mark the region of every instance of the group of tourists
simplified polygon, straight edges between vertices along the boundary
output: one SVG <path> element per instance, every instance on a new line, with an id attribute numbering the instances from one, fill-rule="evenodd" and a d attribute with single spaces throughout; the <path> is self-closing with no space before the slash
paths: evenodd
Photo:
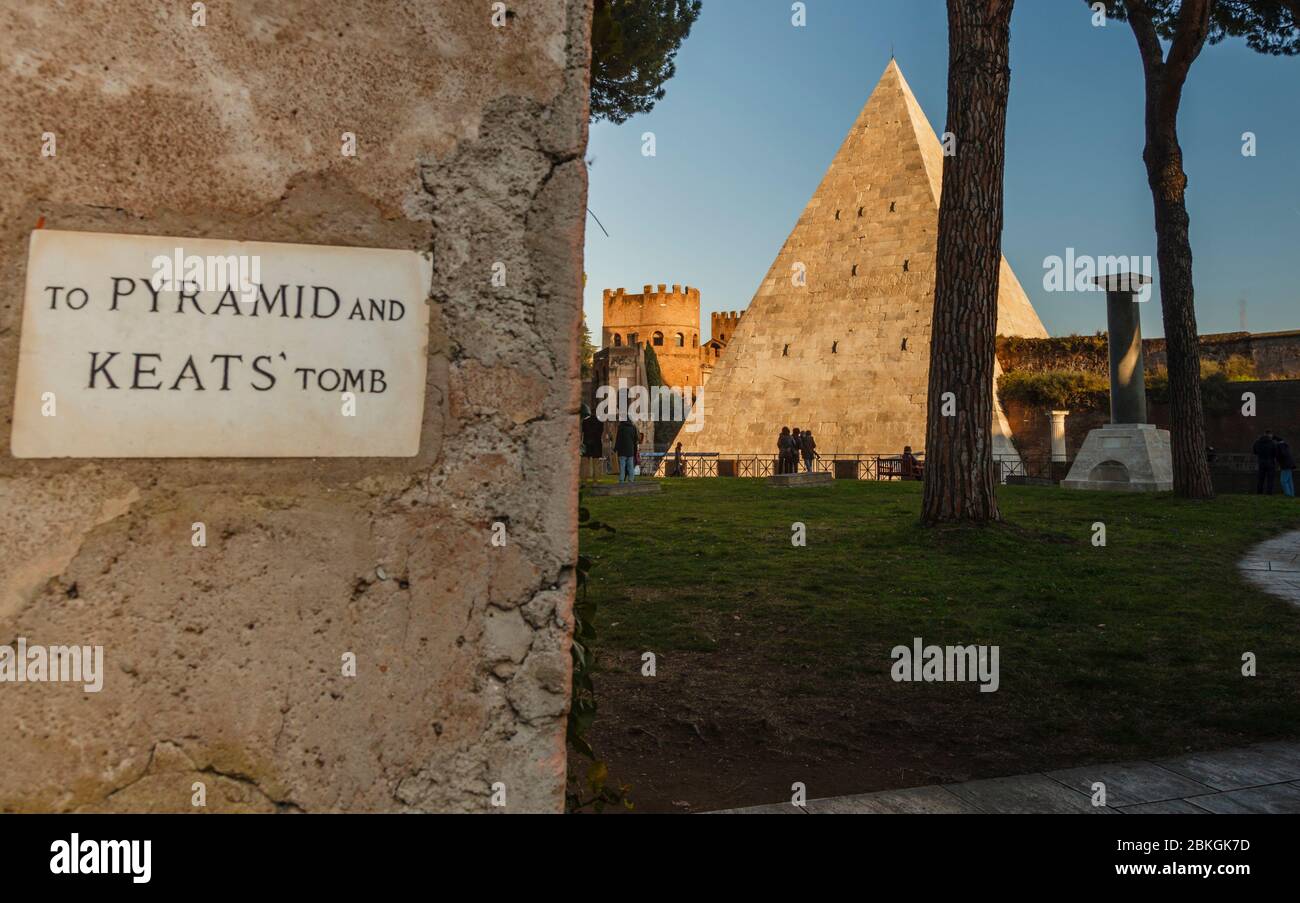
<path id="1" fill-rule="evenodd" d="M 1278 476 L 1280 473 L 1280 485 L 1284 495 L 1295 497 L 1294 476 L 1295 458 L 1287 441 L 1275 433 L 1266 430 L 1256 441 L 1252 448 L 1258 463 L 1257 494 L 1274 494 Z"/>
<path id="2" fill-rule="evenodd" d="M 806 472 L 811 472 L 813 462 L 816 457 L 816 443 L 811 430 L 802 430 L 796 427 L 792 430 L 788 427 L 783 427 L 777 441 L 778 456 L 777 469 L 778 474 L 791 474 L 799 472 L 799 464 L 801 458 Z"/>

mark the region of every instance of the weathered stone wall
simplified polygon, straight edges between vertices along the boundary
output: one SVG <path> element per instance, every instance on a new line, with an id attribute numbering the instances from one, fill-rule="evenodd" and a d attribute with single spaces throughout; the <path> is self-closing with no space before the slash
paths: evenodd
<path id="1" fill-rule="evenodd" d="M 1205 335 L 1200 337 L 1201 358 L 1221 363 L 1232 357 L 1242 357 L 1252 362 L 1256 376 L 1266 379 L 1300 379 L 1300 330 L 1268 333 L 1236 333 Z M 1162 338 L 1144 341 L 1144 353 L 1149 366 L 1164 366 L 1166 362 L 1166 341 Z"/>
<path id="2" fill-rule="evenodd" d="M 0 643 L 102 644 L 107 677 L 97 695 L 70 684 L 0 684 L 0 722 L 5 725 L 0 811 L 191 810 L 192 782 L 207 783 L 207 810 L 489 811 L 493 784 L 503 783 L 508 811 L 562 809 L 575 527 L 577 352 L 584 214 L 589 0 L 541 0 L 515 5 L 505 27 L 492 27 L 490 3 L 377 0 L 208 0 L 206 25 L 192 25 L 191 3 L 129 0 L 98 4 L 10 0 L 0 17 L 0 409 L 7 437 L 12 418 L 28 234 L 34 227 L 428 250 L 434 260 L 423 432 L 419 455 L 404 459 L 19 460 L 0 454 Z M 356 133 L 358 156 L 340 154 L 342 132 Z M 507 523 L 507 545 L 490 545 L 491 524 Z M 191 545 L 192 523 L 206 523 L 208 546 Z M 41 157 L 43 132 L 56 134 L 57 156 Z M 357 676 L 342 677 L 341 657 L 355 652 Z M 506 287 L 492 287 L 493 263 L 505 264 Z"/>

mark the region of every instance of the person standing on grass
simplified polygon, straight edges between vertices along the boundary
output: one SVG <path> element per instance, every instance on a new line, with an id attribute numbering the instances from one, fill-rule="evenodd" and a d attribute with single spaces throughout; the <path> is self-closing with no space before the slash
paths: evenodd
<path id="1" fill-rule="evenodd" d="M 1254 443 L 1252 451 L 1257 458 L 1258 468 L 1257 490 L 1256 494 L 1273 494 L 1275 481 L 1277 446 L 1270 432 L 1266 430 Z"/>
<path id="2" fill-rule="evenodd" d="M 777 441 L 778 455 L 777 469 L 778 474 L 784 474 L 788 472 L 787 468 L 790 452 L 793 442 L 789 427 L 787 426 L 782 428 Z"/>
<path id="3" fill-rule="evenodd" d="M 619 465 L 619 483 L 630 483 L 635 481 L 635 467 L 639 435 L 637 429 L 630 421 L 625 419 L 619 422 L 615 439 L 615 452 L 618 457 Z"/>
<path id="4" fill-rule="evenodd" d="M 805 470 L 810 473 L 812 472 L 813 461 L 815 457 L 816 443 L 813 434 L 811 430 L 805 430 L 802 434 L 801 438 L 802 440 L 800 449 L 805 466 Z"/>
<path id="5" fill-rule="evenodd" d="M 1280 472 L 1280 483 L 1283 493 L 1290 498 L 1295 496 L 1293 472 L 1295 468 L 1295 459 L 1287 441 L 1274 433 L 1273 438 L 1275 443 L 1277 464 Z"/>
<path id="6" fill-rule="evenodd" d="M 584 403 L 582 407 L 583 415 L 581 422 L 582 456 L 582 465 L 580 477 L 594 483 L 598 480 L 601 462 L 604 456 L 603 448 L 604 426 L 599 419 L 592 414 L 588 405 Z"/>

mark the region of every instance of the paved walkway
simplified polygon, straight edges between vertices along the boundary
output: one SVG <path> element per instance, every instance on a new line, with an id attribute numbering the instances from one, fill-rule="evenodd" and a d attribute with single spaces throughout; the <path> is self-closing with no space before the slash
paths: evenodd
<path id="1" fill-rule="evenodd" d="M 1252 549 L 1238 562 L 1238 567 L 1244 577 L 1259 587 L 1300 607 L 1300 531 L 1293 531 L 1262 543 Z"/>
<path id="2" fill-rule="evenodd" d="M 1042 773 L 813 800 L 801 808 L 788 803 L 729 810 L 725 814 L 942 814 L 979 813 L 1010 814 L 1047 813 L 1106 814 L 1180 813 L 1201 814 L 1280 813 L 1300 814 L 1300 742 L 1279 742 L 1165 759 L 1083 767 Z M 1107 807 L 1098 807 L 1091 803 L 1094 782 L 1105 784 Z"/>

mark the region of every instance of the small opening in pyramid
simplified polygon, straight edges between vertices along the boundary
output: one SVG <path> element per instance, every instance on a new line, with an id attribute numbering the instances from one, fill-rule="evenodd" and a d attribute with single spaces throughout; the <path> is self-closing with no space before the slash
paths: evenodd
<path id="1" fill-rule="evenodd" d="M 905 259 L 903 265 L 903 272 L 909 272 L 909 265 L 910 261 L 907 259 Z"/>
<path id="2" fill-rule="evenodd" d="M 859 265 L 856 264 L 852 265 L 851 276 L 856 276 L 857 274 L 858 266 Z"/>
<path id="3" fill-rule="evenodd" d="M 857 216 L 860 218 L 864 216 L 864 209 L 863 207 L 859 207 Z"/>
<path id="4" fill-rule="evenodd" d="M 890 211 L 891 213 L 896 212 L 896 202 L 891 201 L 890 206 Z"/>
<path id="5" fill-rule="evenodd" d="M 840 211 L 836 209 L 835 215 L 835 219 L 838 220 L 840 219 Z"/>
<path id="6" fill-rule="evenodd" d="M 832 352 L 833 354 L 837 353 L 837 347 L 838 343 L 836 340 L 832 345 Z"/>
<path id="7" fill-rule="evenodd" d="M 788 355 L 789 348 L 789 344 L 785 344 L 783 350 L 783 357 Z"/>

